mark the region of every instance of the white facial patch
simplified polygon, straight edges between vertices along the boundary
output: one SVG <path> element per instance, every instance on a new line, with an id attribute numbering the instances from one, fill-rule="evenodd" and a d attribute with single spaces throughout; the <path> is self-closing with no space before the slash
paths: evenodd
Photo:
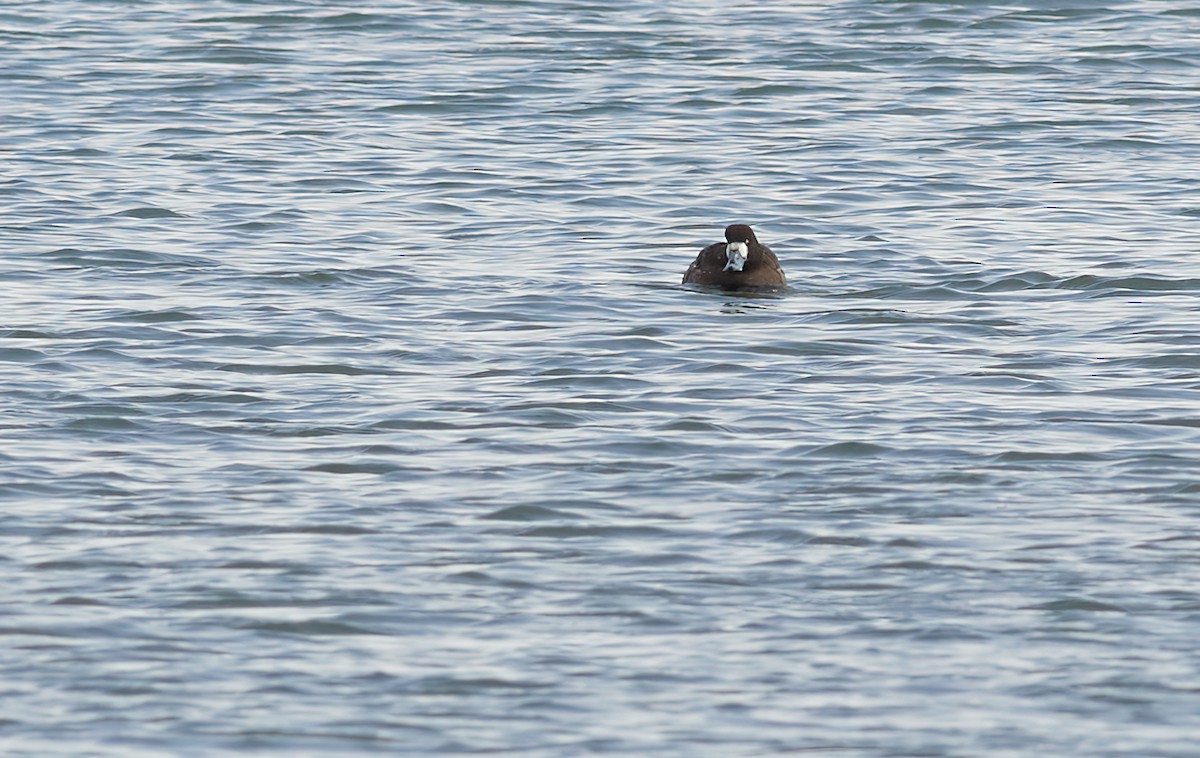
<path id="1" fill-rule="evenodd" d="M 723 270 L 728 271 L 742 271 L 748 255 L 748 245 L 743 242 L 732 242 L 727 244 L 727 264 Z"/>

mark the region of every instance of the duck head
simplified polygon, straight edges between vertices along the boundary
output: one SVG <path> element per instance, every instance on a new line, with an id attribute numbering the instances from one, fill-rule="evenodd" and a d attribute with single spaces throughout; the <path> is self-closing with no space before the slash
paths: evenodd
<path id="1" fill-rule="evenodd" d="M 742 271 L 748 258 L 751 244 L 758 244 L 752 229 L 748 225 L 740 224 L 735 224 L 727 227 L 725 233 L 727 244 L 726 248 L 727 262 L 723 271 Z"/>

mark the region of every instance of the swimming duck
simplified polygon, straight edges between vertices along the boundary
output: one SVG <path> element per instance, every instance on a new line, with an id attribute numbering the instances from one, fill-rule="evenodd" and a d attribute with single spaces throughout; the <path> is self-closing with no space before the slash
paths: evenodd
<path id="1" fill-rule="evenodd" d="M 759 242 L 750 226 L 743 224 L 732 224 L 725 229 L 726 243 L 715 243 L 704 248 L 689 267 L 684 275 L 682 283 L 719 287 L 728 290 L 786 287 L 786 277 L 774 253 L 766 246 Z"/>

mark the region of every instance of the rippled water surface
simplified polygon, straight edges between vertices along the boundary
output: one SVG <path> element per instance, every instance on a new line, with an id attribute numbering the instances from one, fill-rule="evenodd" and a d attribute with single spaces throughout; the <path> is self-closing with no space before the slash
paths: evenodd
<path id="1" fill-rule="evenodd" d="M 1195 756 L 1200 736 L 1200 9 L 1185 0 L 726 2 L 183 2 L 77 0 L 0 6 L 3 295 L 0 443 L 0 744 L 7 755 L 416 754 L 699 756 Z M 749 222 L 782 259 L 793 289 L 759 298 L 685 289 L 677 283 L 689 260 L 730 222 Z"/>

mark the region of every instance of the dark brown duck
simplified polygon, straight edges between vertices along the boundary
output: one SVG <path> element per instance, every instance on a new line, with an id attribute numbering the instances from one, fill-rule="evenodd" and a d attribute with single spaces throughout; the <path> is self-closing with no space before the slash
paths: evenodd
<path id="1" fill-rule="evenodd" d="M 731 290 L 786 287 L 786 278 L 777 258 L 769 248 L 759 242 L 751 228 L 743 223 L 727 226 L 725 233 L 726 243 L 715 243 L 704 248 L 690 266 L 684 275 L 682 283 L 718 287 Z"/>

